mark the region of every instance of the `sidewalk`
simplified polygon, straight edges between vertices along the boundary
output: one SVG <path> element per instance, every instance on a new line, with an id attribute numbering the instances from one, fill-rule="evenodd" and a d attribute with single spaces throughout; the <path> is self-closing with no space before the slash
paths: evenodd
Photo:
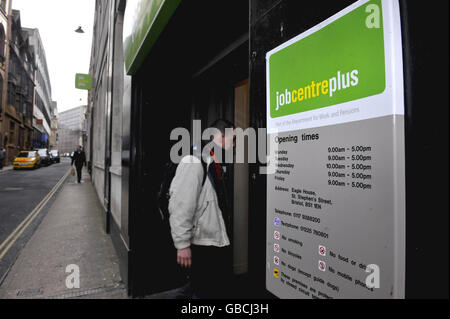
<path id="1" fill-rule="evenodd" d="M 94 299 L 121 299 L 128 298 L 125 287 L 121 280 L 118 263 L 118 259 L 109 236 L 105 234 L 102 220 L 103 216 L 103 210 L 97 196 L 88 174 L 84 171 L 83 180 L 81 184 L 76 183 L 76 178 L 70 175 L 59 191 L 55 194 L 56 198 L 46 215 L 12 267 L 4 280 L 0 285 L 0 299 L 69 298 Z M 70 289 L 65 286 L 67 277 L 74 274 L 73 270 L 66 273 L 66 267 L 73 264 L 79 266 L 80 289 Z"/>
<path id="2" fill-rule="evenodd" d="M 7 166 L 4 166 L 3 169 L 0 170 L 0 174 L 3 172 L 5 172 L 13 169 L 13 166 L 11 165 Z"/>

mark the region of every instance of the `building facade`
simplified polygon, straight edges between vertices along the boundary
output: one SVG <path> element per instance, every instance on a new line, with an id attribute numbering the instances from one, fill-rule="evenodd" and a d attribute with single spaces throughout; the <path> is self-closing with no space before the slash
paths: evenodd
<path id="1" fill-rule="evenodd" d="M 34 54 L 29 43 L 28 34 L 22 29 L 20 17 L 20 12 L 16 10 L 12 10 L 10 22 L 11 38 L 9 44 L 8 91 L 7 89 L 6 105 L 3 112 L 4 116 L 2 121 L 3 139 L 3 143 L 7 152 L 7 163 L 12 161 L 17 154 L 24 149 L 32 149 L 33 129 L 34 81 L 34 75 L 36 67 L 34 61 Z"/>
<path id="2" fill-rule="evenodd" d="M 53 101 L 52 103 L 51 122 L 51 132 L 49 142 L 49 148 L 52 150 L 58 150 L 58 139 L 59 141 L 58 132 L 58 115 L 57 102 Z"/>
<path id="3" fill-rule="evenodd" d="M 448 32 L 448 10 L 403 0 L 335 1 L 326 4 L 319 2 L 242 0 L 222 2 L 202 1 L 97 1 L 90 73 L 94 79 L 93 89 L 89 92 L 89 157 L 93 164 L 92 179 L 104 209 L 105 230 L 110 234 L 119 257 L 122 279 L 127 283 L 130 296 L 141 296 L 171 289 L 183 284 L 171 238 L 166 234 L 158 213 L 157 194 L 172 145 L 176 142 L 170 139 L 173 129 L 181 127 L 194 134 L 192 120 L 200 120 L 204 129 L 218 118 L 228 119 L 241 128 L 265 129 L 273 120 L 268 100 L 271 71 L 268 63 L 281 60 L 285 70 L 303 62 L 305 70 L 311 71 L 309 60 L 298 61 L 298 55 L 293 54 L 282 59 L 268 53 L 291 46 L 300 35 L 307 36 L 324 29 L 332 18 L 357 10 L 366 16 L 357 27 L 380 32 L 380 12 L 387 12 L 386 28 L 395 20 L 396 45 L 397 72 L 403 73 L 401 80 L 386 89 L 396 88 L 400 103 L 404 103 L 404 116 L 389 118 L 388 128 L 379 131 L 394 136 L 379 147 L 393 146 L 398 157 L 406 159 L 400 168 L 390 163 L 382 166 L 378 174 L 389 180 L 395 173 L 407 175 L 400 193 L 381 190 L 379 203 L 393 202 L 406 207 L 403 213 L 382 225 L 399 246 L 383 261 L 396 269 L 384 277 L 386 298 L 448 297 L 448 273 L 442 274 L 442 281 L 429 281 L 422 273 L 433 273 L 434 266 L 429 261 L 439 254 L 441 243 L 448 252 L 448 201 L 423 201 L 423 198 L 448 198 L 448 94 L 437 94 L 440 106 L 438 117 L 426 107 L 430 92 L 446 92 L 448 84 L 448 41 L 432 54 L 429 48 L 435 45 L 429 37 L 440 23 L 439 29 Z M 281 161 L 295 160 L 296 169 L 305 168 L 302 178 L 313 181 L 306 187 L 300 177 L 294 189 L 274 186 L 274 176 L 259 174 L 266 164 L 261 162 L 230 166 L 232 181 L 229 186 L 233 199 L 232 255 L 228 263 L 235 277 L 231 283 L 231 297 L 275 297 L 268 288 L 275 283 L 280 291 L 299 296 L 340 298 L 340 292 L 331 289 L 334 282 L 357 296 L 371 297 L 369 290 L 356 284 L 340 267 L 352 267 L 354 260 L 346 261 L 344 253 L 338 259 L 316 247 L 337 247 L 338 243 L 318 236 L 329 233 L 337 237 L 351 238 L 349 245 L 339 248 L 356 250 L 363 254 L 366 249 L 374 249 L 375 254 L 366 259 L 376 259 L 386 255 L 388 244 L 353 237 L 359 228 L 374 225 L 373 214 L 379 217 L 392 208 L 387 205 L 377 209 L 366 201 L 358 211 L 351 205 L 342 210 L 332 207 L 326 213 L 315 211 L 313 187 L 329 176 L 344 176 L 339 172 L 326 170 L 327 166 L 345 169 L 332 163 L 316 164 L 325 158 L 347 160 L 331 153 L 348 142 L 335 132 L 340 127 L 326 124 L 331 142 L 318 146 L 304 136 L 320 139 L 315 133 L 323 127 L 305 128 L 299 142 L 284 152 Z M 334 40 L 317 37 L 307 57 L 312 60 L 319 54 L 325 61 L 339 65 L 343 61 L 358 63 L 370 50 L 358 53 L 348 52 L 349 59 L 333 59 L 338 52 L 321 49 Z M 283 86 L 276 98 L 280 107 L 298 101 L 300 93 L 294 96 L 291 90 L 310 85 L 311 79 L 297 87 Z M 348 135 L 348 139 L 366 134 L 367 122 L 353 121 L 352 125 L 363 125 Z M 336 196 L 345 184 L 323 185 L 328 197 Z M 356 212 L 353 218 L 340 223 L 338 215 L 348 210 Z M 277 192 L 280 199 L 275 210 L 267 199 Z M 355 203 L 362 194 L 353 190 L 346 200 Z M 289 180 L 289 171 L 281 170 L 275 180 Z M 422 218 L 425 211 L 435 212 L 433 221 Z M 344 44 L 349 47 L 354 44 L 353 38 L 344 36 Z M 279 73 L 278 81 L 292 80 L 302 76 L 301 72 L 285 80 Z M 293 227 L 299 228 L 292 238 L 285 236 Z M 443 269 L 448 269 L 448 254 L 442 258 Z M 322 86 L 323 92 L 337 89 L 337 79 L 334 87 Z M 392 64 L 386 63 L 386 74 L 393 74 Z M 347 226 L 356 219 L 361 223 L 350 230 Z M 278 125 L 292 125 L 291 117 Z M 292 135 L 279 141 L 294 142 Z M 277 259 L 272 256 L 277 248 L 281 257 Z M 340 28 L 349 34 L 356 28 Z M 308 157 L 309 152 L 317 152 L 320 156 Z M 315 246 L 304 247 L 305 242 L 313 242 Z M 383 58 L 393 58 L 381 50 Z M 432 176 L 447 176 L 438 181 Z M 389 232 L 394 225 L 399 232 Z M 304 198 L 307 204 L 293 199 Z M 368 140 L 378 134 L 367 134 Z M 378 11 L 380 4 L 387 11 Z M 423 184 L 436 187 L 424 189 Z M 434 70 L 446 70 L 437 75 Z M 422 173 L 417 167 L 427 167 Z M 435 76 L 439 81 L 429 82 Z"/>
<path id="4" fill-rule="evenodd" d="M 93 88 L 89 93 L 88 98 L 89 102 L 87 116 L 89 120 L 88 127 L 87 150 L 87 156 L 92 174 L 92 180 L 105 212 L 105 225 L 107 229 L 114 228 L 113 232 L 117 235 L 113 238 L 120 247 L 128 246 L 128 235 L 122 235 L 119 228 L 127 232 L 127 215 L 121 211 L 124 204 L 122 197 L 122 139 L 121 129 L 122 125 L 122 118 L 123 90 L 122 86 L 124 73 L 122 46 L 122 33 L 125 1 L 105 1 L 97 0 L 91 58 L 90 72 L 94 80 Z M 119 85 L 113 88 L 112 86 L 116 81 Z M 126 271 L 123 267 L 124 275 Z"/>
<path id="5" fill-rule="evenodd" d="M 3 146 L 4 140 L 4 133 L 3 128 L 5 121 L 5 112 L 7 103 L 8 81 L 9 55 L 9 47 L 8 42 L 10 38 L 10 24 L 11 2 L 10 0 L 1 0 L 0 3 L 0 146 Z"/>
<path id="6" fill-rule="evenodd" d="M 33 112 L 33 126 L 34 130 L 33 135 L 33 148 L 50 148 L 50 139 L 52 132 L 51 125 L 53 109 L 53 106 L 50 77 L 48 71 L 45 50 L 38 29 L 23 28 L 29 39 L 30 45 L 34 53 L 34 62 L 36 66 L 35 79 L 34 105 Z"/>
<path id="7" fill-rule="evenodd" d="M 71 153 L 76 149 L 78 145 L 85 146 L 85 141 L 84 143 L 86 132 L 86 106 L 81 106 L 62 112 L 58 113 L 57 118 L 57 126 L 58 146 L 58 150 L 62 153 Z"/>

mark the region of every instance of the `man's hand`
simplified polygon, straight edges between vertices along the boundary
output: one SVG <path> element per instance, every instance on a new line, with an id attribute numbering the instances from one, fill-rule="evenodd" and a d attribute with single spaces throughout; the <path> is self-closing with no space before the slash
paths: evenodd
<path id="1" fill-rule="evenodd" d="M 192 255 L 190 247 L 187 248 L 178 250 L 177 253 L 177 261 L 179 265 L 186 268 L 190 268 L 192 264 Z"/>

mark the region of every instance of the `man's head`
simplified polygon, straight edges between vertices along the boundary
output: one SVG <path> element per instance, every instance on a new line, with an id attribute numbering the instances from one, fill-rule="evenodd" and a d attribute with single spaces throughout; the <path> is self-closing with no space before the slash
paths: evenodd
<path id="1" fill-rule="evenodd" d="M 81 151 L 82 150 L 82 146 L 79 145 L 77 148 L 78 151 Z"/>
<path id="2" fill-rule="evenodd" d="M 234 125 L 229 121 L 222 119 L 217 119 L 211 126 L 211 128 L 214 128 L 218 130 L 218 133 L 213 136 L 213 142 L 223 149 L 228 150 L 234 147 L 235 143 L 234 129 Z"/>

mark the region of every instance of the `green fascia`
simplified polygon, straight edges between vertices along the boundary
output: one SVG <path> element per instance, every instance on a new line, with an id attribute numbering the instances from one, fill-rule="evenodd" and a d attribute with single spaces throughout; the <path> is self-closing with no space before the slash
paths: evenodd
<path id="1" fill-rule="evenodd" d="M 128 75 L 134 75 L 139 69 L 145 60 L 150 51 L 160 35 L 168 23 L 170 19 L 178 7 L 182 0 L 165 0 L 159 12 L 153 21 L 141 45 L 131 62 L 125 61 Z"/>

